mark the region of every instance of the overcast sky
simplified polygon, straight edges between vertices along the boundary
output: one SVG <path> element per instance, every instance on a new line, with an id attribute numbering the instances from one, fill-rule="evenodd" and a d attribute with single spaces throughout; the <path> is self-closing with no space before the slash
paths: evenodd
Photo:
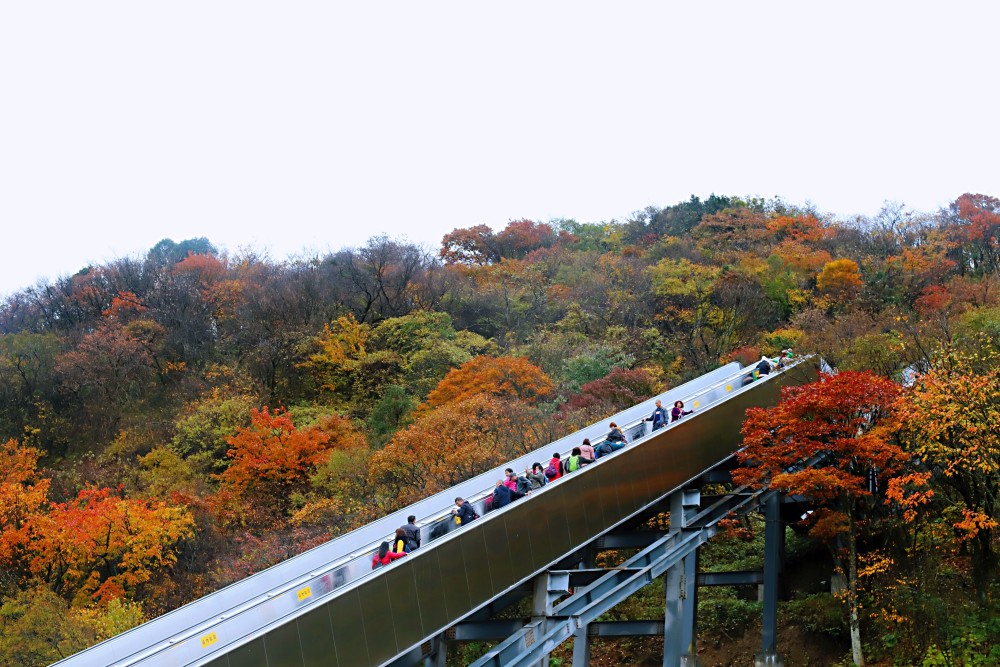
<path id="1" fill-rule="evenodd" d="M 0 219 L 5 259 L 0 264 L 0 295 L 119 256 L 142 254 L 159 240 L 206 236 L 220 248 L 267 250 L 272 258 L 358 245 L 379 232 L 435 246 L 451 229 L 485 223 L 500 229 L 510 219 L 571 217 L 588 223 L 623 217 L 648 205 L 670 205 L 696 194 L 775 195 L 840 215 L 875 213 L 886 199 L 931 212 L 969 191 L 1000 196 L 997 29 L 1000 3 L 842 2 L 587 3 L 583 2 L 279 2 L 225 1 L 19 2 L 0 2 Z"/>

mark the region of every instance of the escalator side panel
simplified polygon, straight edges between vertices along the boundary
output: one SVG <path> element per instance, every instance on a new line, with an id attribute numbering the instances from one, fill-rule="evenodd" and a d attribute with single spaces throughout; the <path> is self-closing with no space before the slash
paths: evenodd
<path id="1" fill-rule="evenodd" d="M 534 573 L 535 569 L 533 565 L 537 558 L 533 551 L 533 543 L 531 538 L 532 528 L 530 521 L 506 513 L 503 517 L 508 538 L 511 577 L 508 581 L 520 582 Z"/>
<path id="2" fill-rule="evenodd" d="M 371 656 L 383 650 L 398 650 L 395 628 L 397 623 L 409 624 L 411 631 L 415 629 L 414 619 L 406 618 L 397 619 L 392 616 L 392 609 L 389 601 L 390 593 L 386 576 L 378 576 L 368 580 L 360 589 L 362 614 L 365 624 L 365 640 L 368 644 L 368 651 Z M 401 560 L 387 567 L 400 571 Z M 409 571 L 408 567 L 401 571 Z"/>
<path id="3" fill-rule="evenodd" d="M 513 564 L 517 542 L 512 539 L 511 529 L 516 527 L 508 524 L 505 514 L 501 514 L 498 519 L 484 524 L 484 532 L 493 587 L 493 596 L 500 594 L 509 586 L 509 582 L 515 578 Z"/>
<path id="4" fill-rule="evenodd" d="M 303 615 L 297 619 L 298 630 L 302 648 L 303 664 L 308 665 L 316 665 L 321 664 L 336 665 L 336 647 L 334 641 L 332 625 L 327 607 L 323 605 L 314 612 Z"/>
<path id="5" fill-rule="evenodd" d="M 461 561 L 455 563 L 455 568 L 464 568 L 467 576 L 469 598 L 473 607 L 477 607 L 490 599 L 494 596 L 494 589 L 490 567 L 489 553 L 486 546 L 486 533 L 495 533 L 495 526 L 499 524 L 502 530 L 503 521 L 495 522 L 490 522 L 489 526 L 481 525 L 477 531 L 472 524 L 464 528 L 464 539 L 460 539 L 461 555 Z"/>
<path id="6" fill-rule="evenodd" d="M 259 637 L 233 650 L 229 655 L 229 661 L 228 665 L 231 667 L 268 667 L 266 654 L 265 641 L 263 637 Z"/>
<path id="7" fill-rule="evenodd" d="M 455 576 L 455 563 L 441 562 L 439 551 L 435 549 L 424 552 L 418 550 L 406 558 L 414 558 L 408 564 L 416 583 L 420 617 L 425 634 L 446 624 L 454 615 L 446 604 L 446 592 L 439 582 L 447 582 Z"/>
<path id="8" fill-rule="evenodd" d="M 390 596 L 390 617 L 395 624 L 395 619 L 405 619 L 407 623 L 415 622 L 422 625 L 421 609 L 418 596 L 418 588 L 414 568 L 398 568 L 388 567 L 381 578 L 385 580 Z M 403 559 L 405 560 L 414 556 L 408 555 Z"/>
<path id="9" fill-rule="evenodd" d="M 366 624 L 362 611 L 361 596 L 367 592 L 367 587 L 363 586 L 355 589 L 346 591 L 334 598 L 326 605 L 333 630 L 337 661 L 334 664 L 340 667 L 348 667 L 373 664 L 368 652 L 368 642 L 366 638 Z M 377 634 L 388 624 L 384 618 L 372 618 L 367 622 L 372 626 L 370 631 Z M 329 662 L 310 663 L 309 667 L 328 666 Z"/>
<path id="10" fill-rule="evenodd" d="M 478 567 L 474 573 L 467 572 L 461 541 L 469 532 L 459 528 L 441 539 L 440 544 L 435 543 L 433 549 L 437 554 L 440 565 L 440 579 L 428 583 L 439 586 L 445 597 L 445 604 L 449 617 L 453 618 L 463 610 L 473 607 L 469 591 L 468 577 L 485 574 Z M 393 567 L 410 567 L 410 563 L 401 562 Z M 419 550 L 414 554 L 415 560 L 425 556 Z"/>
<path id="11" fill-rule="evenodd" d="M 303 654 L 299 634 L 299 625 L 296 621 L 281 625 L 265 635 L 264 639 L 268 667 L 302 667 L 304 663 Z"/>

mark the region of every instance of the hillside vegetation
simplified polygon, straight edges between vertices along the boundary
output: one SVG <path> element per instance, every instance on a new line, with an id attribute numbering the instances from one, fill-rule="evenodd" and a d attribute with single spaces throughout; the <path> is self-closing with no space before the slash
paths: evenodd
<path id="1" fill-rule="evenodd" d="M 143 257 L 122 258 L 16 292 L 0 309 L 0 665 L 44 665 L 94 643 L 734 359 L 748 364 L 788 347 L 822 355 L 844 378 L 822 407 L 789 395 L 785 413 L 801 421 L 859 419 L 850 432 L 788 433 L 788 438 L 811 438 L 831 451 L 849 440 L 834 477 L 777 480 L 799 493 L 809 483 L 822 507 L 808 527 L 811 542 L 825 547 L 850 584 L 840 597 L 817 591 L 792 596 L 796 615 L 850 650 L 849 636 L 863 643 L 868 661 L 905 664 L 996 664 L 997 519 L 1000 514 L 1000 199 L 968 193 L 943 210 L 920 215 L 890 204 L 872 218 L 834 219 L 782 202 L 716 196 L 640 211 L 624 222 L 513 221 L 498 233 L 483 225 L 453 230 L 434 251 L 385 236 L 329 254 L 279 262 L 251 252 L 222 254 L 206 239 L 160 242 Z M 709 594 L 705 607 L 720 626 L 746 614 L 746 601 Z M 717 547 L 758 538 L 754 522 L 746 522 Z M 765 447 L 775 435 L 746 430 Z"/>

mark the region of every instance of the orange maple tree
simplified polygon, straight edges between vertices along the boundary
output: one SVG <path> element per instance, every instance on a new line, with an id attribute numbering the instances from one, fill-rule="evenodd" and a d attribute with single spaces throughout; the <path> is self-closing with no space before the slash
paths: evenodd
<path id="1" fill-rule="evenodd" d="M 45 511 L 50 480 L 41 478 L 37 470 L 37 463 L 41 453 L 38 449 L 21 446 L 16 440 L 12 439 L 0 446 L 0 460 L 4 461 L 0 469 L 0 566 L 16 566 L 23 559 L 31 537 L 29 525 L 32 519 Z"/>
<path id="2" fill-rule="evenodd" d="M 479 394 L 510 398 L 532 404 L 550 395 L 555 390 L 555 384 L 539 367 L 522 357 L 502 357 L 478 356 L 450 371 L 428 395 L 424 408 L 435 407 L 463 400 Z"/>
<path id="3" fill-rule="evenodd" d="M 194 521 L 187 509 L 165 503 L 123 497 L 121 489 L 83 489 L 70 503 L 53 503 L 49 512 L 35 517 L 30 524 L 30 573 L 51 585 L 56 591 L 82 605 L 92 599 L 104 602 L 123 597 L 131 597 L 139 587 L 151 582 L 164 574 L 165 570 L 176 563 L 178 543 L 193 536 Z"/>
<path id="4" fill-rule="evenodd" d="M 310 474 L 328 457 L 332 446 L 330 433 L 316 427 L 297 430 L 289 413 L 281 408 L 271 411 L 266 406 L 259 410 L 252 410 L 250 426 L 241 429 L 227 440 L 231 447 L 227 453 L 231 460 L 229 467 L 219 475 L 220 485 L 218 500 L 224 523 L 230 524 L 241 523 L 264 526 L 273 524 L 285 517 L 289 508 L 292 494 L 307 489 Z"/>
<path id="5" fill-rule="evenodd" d="M 949 518 L 955 536 L 971 556 L 973 576 L 980 605 L 986 605 L 989 584 L 999 564 L 995 546 L 1000 514 L 1000 445 L 997 438 L 1000 428 L 1000 359 L 988 354 L 975 358 L 947 350 L 937 357 L 934 364 L 901 399 L 899 409 L 902 425 L 901 436 L 906 448 L 920 459 L 928 470 L 933 470 L 947 503 L 944 515 Z"/>
<path id="6" fill-rule="evenodd" d="M 536 409 L 521 402 L 499 398 L 481 393 L 462 400 L 457 400 L 432 410 L 405 429 L 397 433 L 385 447 L 372 455 L 369 464 L 369 473 L 374 483 L 382 485 L 385 504 L 394 507 L 414 501 L 463 481 L 525 453 L 540 445 L 548 434 L 537 431 L 541 416 Z"/>
<path id="7" fill-rule="evenodd" d="M 869 372 L 848 371 L 835 375 L 822 374 L 819 381 L 801 386 L 783 388 L 779 405 L 768 409 L 750 408 L 742 430 L 745 448 L 737 455 L 742 467 L 733 471 L 733 479 L 738 484 L 768 485 L 789 494 L 807 496 L 816 507 L 807 519 L 811 533 L 828 544 L 837 566 L 846 576 L 853 651 L 856 664 L 863 664 L 860 639 L 858 584 L 858 535 L 873 524 L 881 505 L 873 493 L 874 488 L 884 488 L 890 479 L 901 473 L 907 455 L 890 437 L 897 425 L 895 413 L 900 387 L 891 381 Z M 807 466 L 801 464 L 811 460 L 820 462 Z"/>

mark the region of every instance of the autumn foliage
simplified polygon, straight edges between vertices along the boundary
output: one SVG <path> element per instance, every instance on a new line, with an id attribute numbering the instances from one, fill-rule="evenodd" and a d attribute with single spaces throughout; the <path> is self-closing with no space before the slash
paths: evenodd
<path id="1" fill-rule="evenodd" d="M 555 388 L 554 384 L 539 367 L 522 358 L 479 356 L 449 372 L 436 388 L 428 394 L 426 403 L 427 407 L 436 407 L 460 401 L 480 394 L 517 400 L 532 404 L 550 395 Z"/>
<path id="2" fill-rule="evenodd" d="M 967 192 L 939 211 L 921 212 L 889 202 L 872 215 L 843 218 L 776 199 L 711 195 L 602 222 L 515 220 L 497 229 L 474 223 L 445 235 L 437 251 L 378 235 L 361 245 L 280 261 L 249 249 L 227 254 L 203 238 L 163 240 L 142 256 L 120 258 L 20 290 L 0 302 L 0 547 L 0 664 L 43 664 L 58 658 L 31 634 L 32 623 L 65 627 L 73 646 L 213 589 L 494 465 L 733 359 L 750 362 L 788 347 L 817 354 L 840 371 L 813 390 L 789 393 L 775 411 L 750 415 L 744 481 L 768 481 L 817 503 L 808 527 L 848 568 L 851 534 L 857 540 L 858 594 L 869 613 L 871 646 L 881 637 L 909 637 L 903 664 L 937 664 L 932 645 L 953 646 L 950 627 L 933 619 L 967 617 L 954 591 L 976 591 L 984 615 L 996 597 L 997 561 L 996 369 L 1000 335 L 1000 199 Z M 826 457 L 817 469 L 790 469 L 780 463 L 821 452 Z"/>
<path id="3" fill-rule="evenodd" d="M 251 426 L 239 430 L 237 434 L 229 438 L 231 463 L 227 469 L 219 475 L 220 487 L 219 496 L 225 521 L 255 525 L 264 525 L 278 521 L 288 513 L 292 494 L 306 489 L 310 475 L 329 455 L 332 445 L 330 434 L 318 428 L 297 429 L 288 413 L 280 408 L 272 411 L 265 407 L 251 412 Z"/>

